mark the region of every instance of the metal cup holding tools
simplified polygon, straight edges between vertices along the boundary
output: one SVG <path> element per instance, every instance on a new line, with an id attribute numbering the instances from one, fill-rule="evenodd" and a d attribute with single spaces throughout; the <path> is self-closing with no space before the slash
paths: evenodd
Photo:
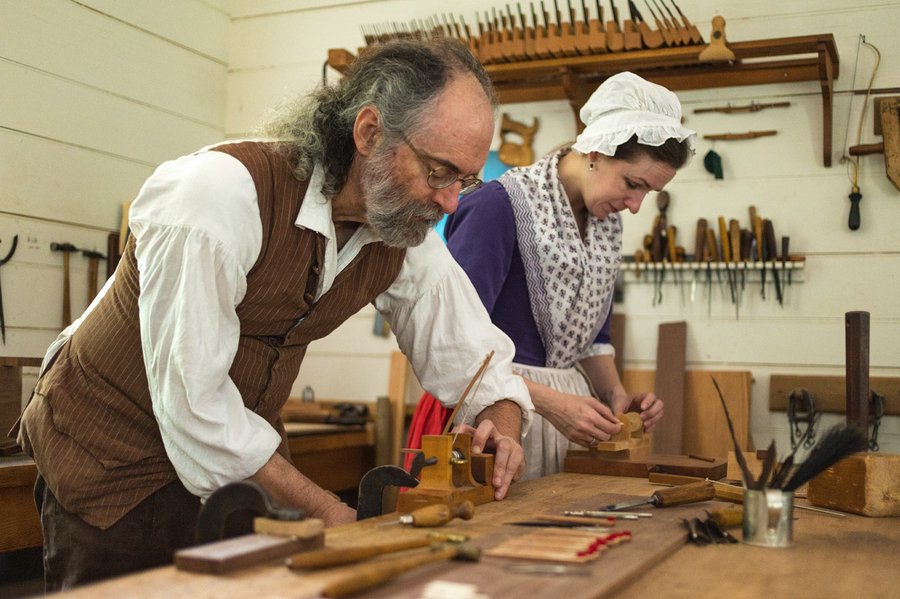
<path id="1" fill-rule="evenodd" d="M 771 547 L 788 547 L 793 544 L 792 533 L 793 511 L 793 492 L 770 488 L 762 490 L 745 490 L 744 497 L 743 539 L 745 543 L 758 546 Z"/>

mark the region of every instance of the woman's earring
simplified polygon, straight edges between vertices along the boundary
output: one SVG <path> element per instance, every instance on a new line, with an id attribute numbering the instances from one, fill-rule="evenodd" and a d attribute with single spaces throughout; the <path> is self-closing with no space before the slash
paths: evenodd
<path id="1" fill-rule="evenodd" d="M 594 170 L 594 164 L 595 163 L 591 162 L 589 164 L 589 170 L 592 171 Z"/>

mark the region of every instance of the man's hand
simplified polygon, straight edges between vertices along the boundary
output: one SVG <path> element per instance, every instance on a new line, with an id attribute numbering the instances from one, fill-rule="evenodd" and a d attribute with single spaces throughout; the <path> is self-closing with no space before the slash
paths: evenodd
<path id="1" fill-rule="evenodd" d="M 508 492 L 510 485 L 521 478 L 525 468 L 525 457 L 524 450 L 519 443 L 510 437 L 502 434 L 491 420 L 484 420 L 475 428 L 465 424 L 454 428 L 453 432 L 473 434 L 472 449 L 473 453 L 489 452 L 494 454 L 493 485 L 495 489 L 495 499 L 500 500 L 504 498 Z"/>
<path id="2" fill-rule="evenodd" d="M 322 519 L 325 525 L 329 527 L 356 521 L 356 511 L 344 504 L 333 494 L 323 489 L 302 474 L 289 462 L 276 452 L 270 458 L 265 465 L 249 479 L 261 485 L 275 502 L 283 506 L 303 509 L 307 516 Z"/>
<path id="3" fill-rule="evenodd" d="M 482 410 L 475 419 L 476 425 L 473 441 L 473 451 L 483 451 L 492 447 L 495 452 L 494 469 L 492 482 L 495 489 L 495 499 L 500 500 L 506 496 L 511 483 L 520 478 L 524 472 L 525 464 L 525 454 L 520 442 L 521 435 L 522 411 L 514 401 L 504 399 L 496 402 Z"/>
<path id="4" fill-rule="evenodd" d="M 595 398 L 550 391 L 545 391 L 539 400 L 536 393 L 532 395 L 537 411 L 569 440 L 586 447 L 592 447 L 599 441 L 608 441 L 612 435 L 620 430 L 622 425 L 609 408 Z"/>
<path id="5" fill-rule="evenodd" d="M 319 516 L 323 521 L 326 527 L 338 526 L 344 524 L 348 524 L 357 521 L 357 512 L 345 504 L 336 502 L 321 511 Z"/>

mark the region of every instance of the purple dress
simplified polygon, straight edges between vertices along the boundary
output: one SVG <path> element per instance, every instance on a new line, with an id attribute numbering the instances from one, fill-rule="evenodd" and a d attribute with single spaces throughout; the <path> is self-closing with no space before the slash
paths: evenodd
<path id="1" fill-rule="evenodd" d="M 494 323 L 512 339 L 516 348 L 515 363 L 540 367 L 545 366 L 545 351 L 529 301 L 524 265 L 517 243 L 514 215 L 506 189 L 496 181 L 491 181 L 477 191 L 461 199 L 457 211 L 449 216 L 445 231 L 449 250 L 471 280 Z M 607 345 L 610 341 L 611 311 L 594 342 Z"/>

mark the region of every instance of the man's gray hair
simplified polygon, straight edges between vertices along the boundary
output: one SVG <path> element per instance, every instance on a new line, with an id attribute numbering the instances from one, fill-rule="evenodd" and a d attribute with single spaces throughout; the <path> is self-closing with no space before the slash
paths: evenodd
<path id="1" fill-rule="evenodd" d="M 448 83 L 456 76 L 470 74 L 477 79 L 493 107 L 497 105 L 494 89 L 482 65 L 461 43 L 450 38 L 425 41 L 395 41 L 375 46 L 362 53 L 353 63 L 340 82 L 332 86 L 321 86 L 309 94 L 284 107 L 262 130 L 265 135 L 283 142 L 282 148 L 293 162 L 295 177 L 308 181 L 317 162 L 324 166 L 325 178 L 322 191 L 327 195 L 335 195 L 344 185 L 356 151 L 353 135 L 353 127 L 358 114 L 364 107 L 371 106 L 378 109 L 387 141 L 397 139 L 399 134 L 414 131 L 427 121 L 429 104 L 435 101 Z"/>

